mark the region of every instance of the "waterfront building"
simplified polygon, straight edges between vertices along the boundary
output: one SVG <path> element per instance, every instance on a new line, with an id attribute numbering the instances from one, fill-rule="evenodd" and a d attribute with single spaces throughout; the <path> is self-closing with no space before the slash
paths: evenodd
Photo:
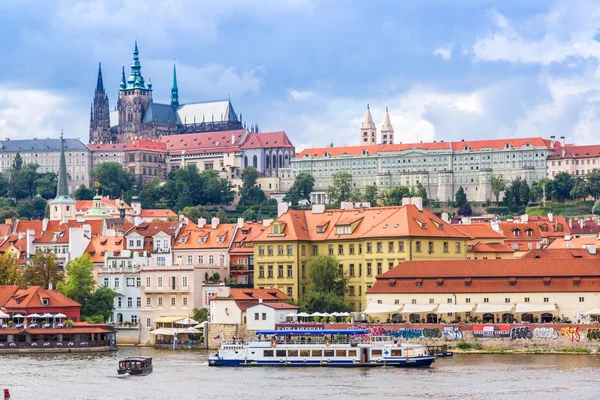
<path id="1" fill-rule="evenodd" d="M 123 143 L 130 142 L 138 138 L 156 139 L 173 134 L 224 131 L 243 129 L 242 116 L 236 114 L 230 101 L 224 100 L 182 104 L 179 101 L 179 91 L 175 66 L 173 68 L 173 76 L 171 91 L 171 99 L 169 104 L 161 104 L 154 101 L 152 83 L 150 79 L 146 82 L 142 74 L 138 48 L 136 40 L 134 47 L 130 76 L 126 79 L 125 70 L 123 66 L 116 110 L 110 112 L 109 101 L 103 83 L 101 66 L 99 66 L 97 81 L 93 102 L 91 106 L 89 138 L 89 143 Z"/>
<path id="2" fill-rule="evenodd" d="M 437 260 L 413 262 L 406 262 L 378 276 L 375 284 L 367 293 L 368 306 L 366 311 L 372 310 L 372 315 L 384 320 L 389 318 L 395 321 L 425 322 L 480 320 L 484 322 L 498 322 L 527 321 L 550 322 L 555 318 L 566 319 L 576 322 L 586 311 L 600 306 L 597 283 L 600 278 L 600 264 L 593 258 L 569 258 L 565 259 L 553 258 L 543 258 L 488 260 Z"/>
<path id="3" fill-rule="evenodd" d="M 252 305 L 246 309 L 246 326 L 248 330 L 271 330 L 275 329 L 276 324 L 286 323 L 288 319 L 287 314 L 298 314 L 299 307 L 295 305 L 281 302 L 266 302 L 259 301 L 259 304 Z M 296 321 L 298 317 L 291 317 Z"/>
<path id="4" fill-rule="evenodd" d="M 190 221 L 183 225 L 176 239 L 173 249 L 174 265 L 179 266 L 195 266 L 197 271 L 201 271 L 204 277 L 211 278 L 215 273 L 219 273 L 219 280 L 229 280 L 229 267 L 230 263 L 229 250 L 237 229 L 237 224 L 221 224 L 218 218 L 212 218 L 210 226 L 204 218 L 200 218 L 196 224 Z M 207 282 L 207 279 L 202 280 Z"/>
<path id="5" fill-rule="evenodd" d="M 12 316 L 16 314 L 24 315 L 35 314 L 43 315 L 47 313 L 52 314 L 64 314 L 66 318 L 75 322 L 79 321 L 81 305 L 65 296 L 56 290 L 49 290 L 36 286 L 32 286 L 26 289 L 22 289 L 15 285 L 0 286 L 0 306 L 7 313 Z"/>
<path id="6" fill-rule="evenodd" d="M 311 210 L 288 210 L 285 203 L 280 204 L 280 215 L 268 228 L 254 239 L 254 261 L 255 267 L 254 288 L 273 288 L 280 289 L 296 302 L 301 302 L 309 281 L 308 263 L 314 255 L 333 255 L 338 259 L 340 268 L 348 278 L 348 300 L 355 311 L 362 310 L 365 303 L 367 290 L 373 285 L 376 276 L 408 260 L 447 259 L 466 259 L 468 236 L 422 207 L 421 198 L 404 199 L 404 206 L 369 208 L 354 208 L 351 203 L 338 210 L 325 210 L 324 206 L 315 205 Z"/>
<path id="7" fill-rule="evenodd" d="M 68 177 L 67 193 L 72 194 L 82 184 L 89 186 L 90 151 L 79 139 L 37 139 L 12 140 L 8 139 L 0 142 L 0 172 L 4 172 L 12 167 L 17 153 L 22 159 L 23 165 L 32 164 L 38 164 L 37 173 L 54 173 L 59 174 L 59 169 L 61 157 L 61 150 L 64 145 L 65 169 L 65 173 Z"/>
<path id="8" fill-rule="evenodd" d="M 493 175 L 502 175 L 508 182 L 520 177 L 526 180 L 529 184 L 546 177 L 546 157 L 560 147 L 561 143 L 537 137 L 531 138 L 510 138 L 504 139 L 402 144 L 372 144 L 355 146 L 308 148 L 299 153 L 291 162 L 292 178 L 303 172 L 311 174 L 315 179 L 315 187 L 311 196 L 311 203 L 322 204 L 328 202 L 325 193 L 336 172 L 344 171 L 352 174 L 352 186 L 362 190 L 368 185 L 376 185 L 381 190 L 390 190 L 400 184 L 414 189 L 421 183 L 426 190 L 429 198 L 443 201 L 453 199 L 458 188 L 462 186 L 469 200 L 483 202 L 493 199 L 490 180 Z"/>
<path id="9" fill-rule="evenodd" d="M 279 290 L 275 289 L 245 289 L 225 287 L 219 287 L 216 295 L 211 298 L 210 305 L 210 322 L 216 324 L 247 324 L 248 318 L 246 311 L 249 307 L 255 306 L 261 304 L 271 304 L 286 303 L 291 299 L 286 294 Z M 288 309 L 288 313 L 298 308 L 293 306 Z M 260 318 L 262 321 L 262 314 Z"/>
<path id="10" fill-rule="evenodd" d="M 559 172 L 566 172 L 572 175 L 584 177 L 589 172 L 594 169 L 600 168 L 600 145 L 563 145 L 563 146 L 554 153 L 549 155 L 547 159 L 547 164 L 548 178 L 554 178 Z M 564 137 L 561 137 L 561 142 L 564 143 Z"/>
<path id="11" fill-rule="evenodd" d="M 231 245 L 229 249 L 230 267 L 230 280 L 231 284 L 246 285 L 254 285 L 254 248 L 253 241 L 256 237 L 267 229 L 268 225 L 262 222 L 244 222 L 243 218 L 238 218 L 237 229 Z"/>

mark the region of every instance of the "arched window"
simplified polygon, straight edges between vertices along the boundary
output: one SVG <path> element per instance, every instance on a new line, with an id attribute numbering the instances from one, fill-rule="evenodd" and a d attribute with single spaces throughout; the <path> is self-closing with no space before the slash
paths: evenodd
<path id="1" fill-rule="evenodd" d="M 247 168 L 248 166 L 248 157 L 246 156 L 244 156 L 244 168 Z"/>
<path id="2" fill-rule="evenodd" d="M 283 158 L 281 152 L 279 155 L 279 168 L 282 168 L 283 166 Z"/>
<path id="3" fill-rule="evenodd" d="M 255 154 L 253 157 L 253 165 L 256 169 L 258 167 L 257 164 L 257 157 Z"/>
<path id="4" fill-rule="evenodd" d="M 285 167 L 289 167 L 289 156 L 287 152 L 286 152 L 284 156 L 284 163 Z"/>
<path id="5" fill-rule="evenodd" d="M 267 170 L 270 169 L 270 155 L 267 154 L 266 159 L 266 165 L 265 169 Z"/>
<path id="6" fill-rule="evenodd" d="M 272 159 L 272 167 L 273 169 L 277 168 L 277 155 L 275 154 L 273 154 Z"/>

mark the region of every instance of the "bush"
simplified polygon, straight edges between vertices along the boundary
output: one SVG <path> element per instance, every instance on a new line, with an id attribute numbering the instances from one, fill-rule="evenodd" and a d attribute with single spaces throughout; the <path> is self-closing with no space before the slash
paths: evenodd
<path id="1" fill-rule="evenodd" d="M 472 346 L 470 343 L 463 340 L 462 340 L 457 343 L 456 347 L 461 350 L 469 350 L 473 347 Z"/>
<path id="2" fill-rule="evenodd" d="M 508 211 L 508 209 L 506 206 L 492 207 L 486 207 L 485 210 L 486 213 L 489 214 L 507 215 Z"/>

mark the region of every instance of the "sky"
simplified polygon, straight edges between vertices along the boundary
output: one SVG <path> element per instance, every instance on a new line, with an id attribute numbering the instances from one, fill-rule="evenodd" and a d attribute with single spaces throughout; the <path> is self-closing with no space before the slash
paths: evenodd
<path id="1" fill-rule="evenodd" d="M 359 144 L 359 131 L 368 103 L 377 127 L 382 125 L 385 108 L 389 107 L 396 143 L 413 143 L 417 141 L 564 136 L 568 142 L 579 144 L 595 143 L 600 129 L 600 13 L 599 1 L 374 0 L 132 0 L 48 1 L 0 1 L 0 128 L 0 138 L 58 137 L 63 129 L 66 136 L 88 141 L 89 115 L 100 61 L 111 109 L 115 108 L 122 65 L 129 71 L 135 37 L 138 41 L 144 79 L 152 78 L 154 101 L 169 103 L 173 61 L 177 64 L 180 102 L 210 101 L 230 98 L 234 108 L 248 124 L 258 123 L 262 132 L 285 130 L 298 150 L 309 147 Z"/>

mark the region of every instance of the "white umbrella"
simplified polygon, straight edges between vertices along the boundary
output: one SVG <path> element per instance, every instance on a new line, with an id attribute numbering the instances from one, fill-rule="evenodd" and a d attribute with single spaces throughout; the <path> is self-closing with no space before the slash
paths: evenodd
<path id="1" fill-rule="evenodd" d="M 196 321 L 190 318 L 186 318 L 176 322 L 176 324 L 187 325 L 197 325 L 198 323 L 198 321 Z"/>
<path id="2" fill-rule="evenodd" d="M 297 316 L 300 317 L 310 317 L 311 315 L 305 312 L 300 312 L 302 313 L 298 313 Z"/>
<path id="3" fill-rule="evenodd" d="M 336 312 L 334 312 L 329 315 L 336 317 L 340 316 L 340 313 Z"/>
<path id="4" fill-rule="evenodd" d="M 178 333 L 185 333 L 192 334 L 201 333 L 200 331 L 191 327 L 188 328 L 182 331 L 178 331 Z"/>
<path id="5" fill-rule="evenodd" d="M 595 308 L 591 310 L 584 313 L 584 315 L 588 316 L 589 315 L 600 315 L 600 308 Z"/>
<path id="6" fill-rule="evenodd" d="M 52 314 L 48 313 L 43 313 L 45 314 L 41 315 L 41 318 L 53 318 L 54 316 Z"/>
<path id="7" fill-rule="evenodd" d="M 28 318 L 41 318 L 42 316 L 36 313 L 32 313 L 34 314 L 29 314 L 25 317 Z"/>
<path id="8" fill-rule="evenodd" d="M 338 316 L 347 316 L 351 315 L 347 312 L 343 312 L 338 314 L 340 315 Z"/>
<path id="9" fill-rule="evenodd" d="M 322 313 L 321 316 L 324 317 L 328 317 L 331 315 L 328 313 Z"/>
<path id="10" fill-rule="evenodd" d="M 52 317 L 56 318 L 61 319 L 67 318 L 65 317 L 67 316 L 61 313 L 57 313 L 59 314 L 56 314 Z"/>
<path id="11" fill-rule="evenodd" d="M 14 316 L 13 314 L 13 319 L 16 318 L 25 318 L 23 315 L 19 314 L 15 314 Z"/>
<path id="12" fill-rule="evenodd" d="M 0 319 L 9 318 L 9 315 L 1 311 L 0 312 Z"/>
<path id="13" fill-rule="evenodd" d="M 299 314 L 295 313 L 289 313 L 285 316 L 287 317 L 292 318 L 299 316 Z"/>
<path id="14" fill-rule="evenodd" d="M 192 328 L 198 329 L 202 329 L 205 327 L 201 324 L 199 324 L 195 326 Z"/>
<path id="15" fill-rule="evenodd" d="M 319 312 L 315 312 L 309 315 L 312 317 L 320 317 L 323 315 Z"/>

